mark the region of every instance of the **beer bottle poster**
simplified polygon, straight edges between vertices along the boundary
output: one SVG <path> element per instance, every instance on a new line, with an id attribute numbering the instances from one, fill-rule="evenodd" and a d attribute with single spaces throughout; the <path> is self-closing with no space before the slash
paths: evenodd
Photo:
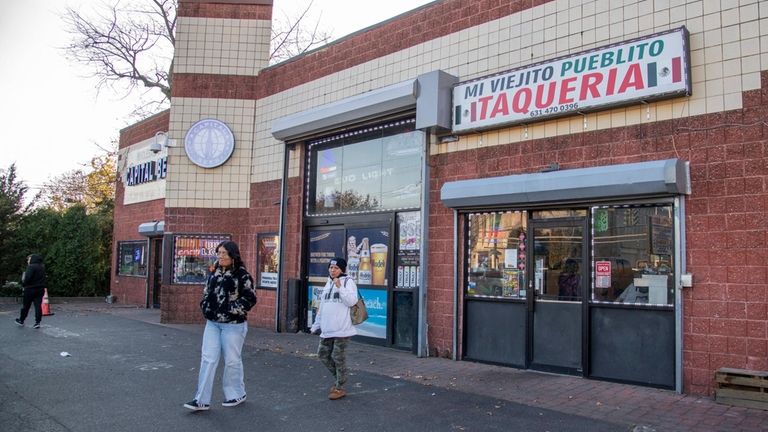
<path id="1" fill-rule="evenodd" d="M 379 228 L 365 228 L 347 229 L 346 245 L 347 273 L 359 285 L 387 286 L 388 281 L 390 236 L 388 227 Z"/>
<path id="2" fill-rule="evenodd" d="M 343 257 L 344 239 L 344 231 L 340 229 L 334 230 L 313 230 L 309 232 L 309 262 L 308 271 L 310 277 L 317 277 L 328 278 L 328 264 L 333 257 Z"/>

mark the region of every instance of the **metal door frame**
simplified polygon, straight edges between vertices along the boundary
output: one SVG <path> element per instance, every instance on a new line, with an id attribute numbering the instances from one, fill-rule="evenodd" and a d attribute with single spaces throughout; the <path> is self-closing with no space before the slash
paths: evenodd
<path id="1" fill-rule="evenodd" d="M 309 284 L 308 275 L 309 231 L 342 230 L 344 235 L 343 251 L 346 255 L 346 243 L 349 229 L 365 229 L 386 227 L 390 233 L 387 257 L 388 261 L 386 272 L 387 284 L 386 288 L 387 296 L 387 323 L 385 339 L 361 336 L 356 337 L 369 343 L 399 349 L 405 349 L 394 345 L 394 306 L 395 283 L 394 264 L 397 221 L 397 212 L 392 211 L 362 216 L 354 215 L 322 218 L 318 217 L 307 218 L 304 228 L 304 244 L 301 265 L 301 272 L 302 288 L 299 296 L 300 308 L 300 329 L 307 329 L 307 288 Z M 418 299 L 414 292 L 414 307 L 418 307 Z M 414 346 L 411 350 L 415 349 L 417 340 L 413 339 Z"/>
<path id="2" fill-rule="evenodd" d="M 590 246 L 589 213 L 585 216 L 544 219 L 536 219 L 529 216 L 527 223 L 528 252 L 527 261 L 527 276 L 528 286 L 526 300 L 528 312 L 526 338 L 526 369 L 548 371 L 583 376 L 587 376 L 588 366 L 588 337 L 589 333 L 588 310 L 588 289 L 590 277 L 590 267 L 586 265 L 588 263 Z M 534 331 L 534 315 L 536 306 L 535 279 L 535 250 L 534 243 L 535 239 L 534 232 L 535 228 L 548 228 L 551 227 L 582 227 L 582 238 L 581 261 L 582 265 L 581 284 L 581 368 L 576 370 L 568 368 L 550 367 L 533 363 Z"/>
<path id="3" fill-rule="evenodd" d="M 163 261 L 162 256 L 164 237 L 151 237 L 149 240 L 151 262 L 152 282 L 152 293 L 148 307 L 153 308 L 161 308 L 162 299 L 160 293 L 162 289 Z"/>

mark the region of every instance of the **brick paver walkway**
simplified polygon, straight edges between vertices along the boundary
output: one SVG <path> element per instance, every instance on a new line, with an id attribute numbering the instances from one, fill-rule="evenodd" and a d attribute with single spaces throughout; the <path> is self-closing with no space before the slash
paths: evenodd
<path id="1" fill-rule="evenodd" d="M 349 366 L 353 371 L 349 381 L 354 382 L 354 371 L 358 370 L 410 381 L 439 389 L 453 389 L 498 399 L 500 403 L 507 401 L 588 417 L 634 425 L 630 430 L 639 431 L 696 431 L 751 432 L 768 431 L 768 411 L 716 404 L 711 397 L 681 395 L 672 391 L 522 370 L 512 368 L 439 358 L 419 358 L 408 352 L 353 342 L 348 353 Z M 302 333 L 276 333 L 266 329 L 250 328 L 246 344 L 251 348 L 310 358 L 316 357 L 317 337 Z M 73 304 L 59 306 L 84 312 L 110 313 L 133 319 L 160 324 L 159 310 L 139 309 L 96 304 Z M 189 331 L 202 331 L 202 325 L 167 325 Z"/>

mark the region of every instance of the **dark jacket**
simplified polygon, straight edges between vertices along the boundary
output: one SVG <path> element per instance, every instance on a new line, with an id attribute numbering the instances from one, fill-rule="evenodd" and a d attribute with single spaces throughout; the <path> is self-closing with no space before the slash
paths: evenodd
<path id="1" fill-rule="evenodd" d="M 223 323 L 241 323 L 247 320 L 247 313 L 255 304 L 257 300 L 253 288 L 253 279 L 244 267 L 239 267 L 233 270 L 225 270 L 217 266 L 209 276 L 200 306 L 205 318 L 212 321 Z"/>
<path id="2" fill-rule="evenodd" d="M 47 281 L 46 272 L 41 255 L 33 254 L 30 257 L 30 261 L 27 268 L 22 277 L 22 286 L 25 288 L 47 288 Z"/>

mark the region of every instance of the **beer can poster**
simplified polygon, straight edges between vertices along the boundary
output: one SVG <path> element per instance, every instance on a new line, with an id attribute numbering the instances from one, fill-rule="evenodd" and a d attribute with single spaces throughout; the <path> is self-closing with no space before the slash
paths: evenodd
<path id="1" fill-rule="evenodd" d="M 347 230 L 346 254 L 347 266 L 347 275 L 355 280 L 358 285 L 386 286 L 388 282 L 388 268 L 390 237 L 388 228 L 361 228 Z"/>
<path id="2" fill-rule="evenodd" d="M 420 216 L 420 212 L 409 212 L 398 214 L 399 238 L 399 250 L 416 250 L 420 249 L 421 231 Z"/>

